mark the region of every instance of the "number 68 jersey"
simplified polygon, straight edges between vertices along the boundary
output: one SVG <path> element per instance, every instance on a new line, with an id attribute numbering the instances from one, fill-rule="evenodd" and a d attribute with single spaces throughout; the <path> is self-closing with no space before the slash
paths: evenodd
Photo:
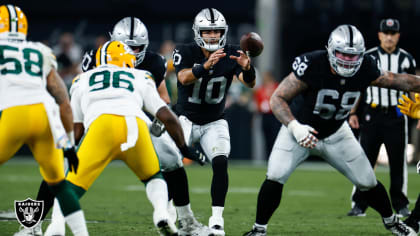
<path id="1" fill-rule="evenodd" d="M 102 114 L 111 114 L 123 116 L 135 116 L 141 118 L 145 116 L 142 110 L 143 107 L 146 111 L 155 116 L 157 111 L 166 104 L 159 96 L 153 79 L 150 73 L 146 71 L 128 68 L 123 68 L 109 64 L 107 65 L 102 65 L 96 68 L 83 73 L 76 77 L 73 82 L 70 92 L 71 96 L 71 103 L 75 123 L 83 123 L 86 130 L 92 122 Z"/>
<path id="2" fill-rule="evenodd" d="M 47 91 L 46 86 L 47 77 L 51 70 L 57 68 L 57 63 L 51 49 L 41 43 L 26 41 L 19 41 L 14 42 L 5 40 L 0 40 L 0 110 L 15 106 L 22 105 L 36 104 L 44 102 L 47 97 L 51 97 Z"/>
<path id="3" fill-rule="evenodd" d="M 366 91 L 371 82 L 377 79 L 382 73 L 376 60 L 372 56 L 365 55 L 361 66 L 357 73 L 351 77 L 343 77 L 333 73 L 328 59 L 328 54 L 326 50 L 321 50 L 304 54 L 296 58 L 292 66 L 294 75 L 300 80 L 304 82 L 308 87 L 302 94 L 303 98 L 298 105 L 299 109 L 296 110 L 294 115 L 299 122 L 310 125 L 320 133 L 316 136 L 320 139 L 327 137 L 339 129 L 348 116 L 351 109 L 356 103 L 362 92 Z"/>

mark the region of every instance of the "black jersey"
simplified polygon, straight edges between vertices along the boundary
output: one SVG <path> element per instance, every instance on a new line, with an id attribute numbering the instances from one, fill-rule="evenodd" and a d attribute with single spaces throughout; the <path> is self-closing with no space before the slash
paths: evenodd
<path id="1" fill-rule="evenodd" d="M 343 77 L 332 73 L 326 50 L 321 50 L 304 54 L 296 58 L 293 64 L 293 72 L 297 78 L 309 86 L 302 94 L 302 98 L 299 110 L 295 112 L 296 119 L 301 123 L 310 125 L 320 133 L 316 136 L 320 139 L 327 137 L 337 131 L 348 116 L 350 111 L 363 91 L 365 91 L 372 81 L 377 79 L 381 75 L 381 71 L 376 60 L 372 56 L 365 55 L 361 66 L 358 72 L 352 77 Z"/>
<path id="2" fill-rule="evenodd" d="M 193 83 L 188 85 L 182 85 L 179 81 L 177 82 L 178 94 L 177 104 L 174 108 L 177 114 L 186 116 L 190 120 L 195 123 L 201 125 L 223 118 L 226 96 L 235 74 L 237 76 L 243 71 L 236 61 L 229 58 L 230 55 L 239 56 L 239 46 L 227 45 L 223 48 L 226 56 L 222 58 L 209 70 L 209 74 L 200 78 Z M 187 68 L 191 68 L 196 64 L 202 64 L 207 61 L 200 47 L 193 43 L 188 44 L 178 45 L 173 54 L 173 59 L 176 73 Z"/>
<path id="3" fill-rule="evenodd" d="M 154 52 L 146 51 L 145 57 L 141 64 L 135 67 L 138 69 L 149 71 L 153 76 L 155 80 L 156 86 L 158 88 L 160 84 L 164 79 L 167 65 L 166 61 L 163 56 L 159 55 L 159 54 Z M 96 59 L 95 61 L 96 50 L 90 50 L 85 53 L 83 57 L 82 64 L 82 68 L 83 72 L 91 69 L 96 67 Z"/>

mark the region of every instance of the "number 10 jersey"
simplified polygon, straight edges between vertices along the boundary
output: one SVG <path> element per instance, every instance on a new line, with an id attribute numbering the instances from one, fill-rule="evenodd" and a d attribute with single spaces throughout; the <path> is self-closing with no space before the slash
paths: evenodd
<path id="1" fill-rule="evenodd" d="M 210 69 L 208 74 L 197 80 L 193 83 L 188 85 L 182 85 L 179 81 L 177 82 L 178 92 L 178 99 L 174 109 L 178 115 L 183 115 L 196 124 L 203 125 L 217 120 L 223 118 L 226 96 L 235 74 L 237 76 L 243 71 L 236 61 L 229 58 L 230 55 L 240 56 L 237 50 L 240 50 L 239 46 L 227 45 L 223 48 L 226 56 L 222 58 Z M 198 64 L 203 64 L 207 61 L 200 47 L 193 43 L 183 45 L 178 45 L 173 54 L 173 61 L 177 75 L 180 70 L 191 68 Z"/>

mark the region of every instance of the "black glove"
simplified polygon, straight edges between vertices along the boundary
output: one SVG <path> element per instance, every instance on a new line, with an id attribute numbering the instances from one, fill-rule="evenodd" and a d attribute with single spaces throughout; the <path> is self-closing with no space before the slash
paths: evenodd
<path id="1" fill-rule="evenodd" d="M 150 133 L 156 137 L 160 137 L 165 130 L 165 127 L 163 123 L 161 122 L 156 118 L 154 118 L 153 122 L 150 128 Z"/>
<path id="2" fill-rule="evenodd" d="M 201 165 L 204 165 L 206 161 L 206 156 L 198 149 L 194 147 L 190 147 L 185 145 L 184 147 L 180 148 L 181 154 L 186 158 L 193 160 L 197 162 Z"/>
<path id="3" fill-rule="evenodd" d="M 68 160 L 69 168 L 70 171 L 74 171 L 74 173 L 78 173 L 77 172 L 79 161 L 74 147 L 72 147 L 70 148 L 64 149 L 64 155 L 67 159 Z"/>

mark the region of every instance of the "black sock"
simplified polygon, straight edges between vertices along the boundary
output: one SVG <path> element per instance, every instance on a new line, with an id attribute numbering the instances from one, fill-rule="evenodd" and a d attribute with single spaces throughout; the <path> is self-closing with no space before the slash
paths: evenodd
<path id="1" fill-rule="evenodd" d="M 416 202 L 415 207 L 412 212 L 410 216 L 411 217 L 417 220 L 418 222 L 420 219 L 420 194 L 419 194 Z"/>
<path id="2" fill-rule="evenodd" d="M 392 216 L 393 212 L 392 210 L 390 201 L 385 188 L 384 187 L 381 182 L 378 181 L 378 184 L 373 188 L 367 191 L 362 191 L 362 192 L 366 199 L 369 205 L 370 206 L 374 209 L 379 212 L 382 217 L 388 217 Z"/>
<path id="3" fill-rule="evenodd" d="M 263 183 L 260 189 L 258 196 L 257 210 L 256 221 L 257 224 L 266 225 L 274 212 L 278 207 L 280 203 L 283 189 L 283 184 L 278 182 L 266 179 Z"/>
<path id="4" fill-rule="evenodd" d="M 228 189 L 228 186 L 227 157 L 222 155 L 221 156 L 217 156 L 212 160 L 213 176 L 211 187 L 212 206 L 219 206 L 223 207 L 225 203 L 225 200 Z"/>
<path id="5" fill-rule="evenodd" d="M 44 208 L 43 213 L 41 217 L 41 220 L 44 220 L 46 216 L 52 207 L 53 205 L 55 196 L 54 195 L 50 190 L 47 183 L 43 180 L 39 188 L 37 198 L 35 198 L 39 201 L 44 201 Z"/>
<path id="6" fill-rule="evenodd" d="M 184 167 L 182 167 L 173 171 L 167 172 L 162 172 L 163 175 L 168 187 L 168 200 L 173 199 L 174 201 L 175 206 L 184 206 L 190 203 L 189 196 L 188 182 L 186 173 Z"/>

